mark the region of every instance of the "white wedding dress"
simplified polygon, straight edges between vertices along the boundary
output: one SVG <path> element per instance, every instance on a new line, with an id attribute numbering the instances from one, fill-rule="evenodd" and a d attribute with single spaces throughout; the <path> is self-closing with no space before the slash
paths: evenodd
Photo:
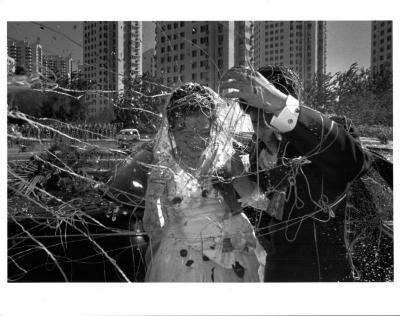
<path id="1" fill-rule="evenodd" d="M 146 256 L 147 265 L 146 282 L 262 282 L 265 263 L 266 253 L 257 240 L 252 226 L 244 214 L 233 215 L 220 193 L 212 186 L 211 177 L 204 176 L 204 166 L 225 162 L 230 151 L 215 144 L 208 149 L 211 161 L 204 160 L 202 176 L 185 171 L 174 159 L 171 154 L 171 145 L 166 122 L 158 134 L 158 141 L 154 149 L 155 161 L 150 167 L 150 173 L 146 193 L 146 207 L 143 221 L 144 227 L 150 238 L 150 244 Z M 220 154 L 211 154 L 215 150 L 219 150 Z M 224 139 L 223 144 L 229 143 Z"/>

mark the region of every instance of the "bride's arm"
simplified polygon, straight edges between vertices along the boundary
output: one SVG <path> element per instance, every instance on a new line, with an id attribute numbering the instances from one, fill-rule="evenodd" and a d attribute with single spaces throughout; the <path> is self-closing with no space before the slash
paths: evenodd
<path id="1" fill-rule="evenodd" d="M 103 189 L 104 197 L 113 201 L 122 206 L 129 207 L 135 207 L 139 205 L 143 202 L 147 186 L 147 180 L 148 168 L 142 164 L 151 164 L 153 157 L 152 151 L 148 150 L 139 150 L 133 157 L 129 158 L 122 164 L 116 168 L 116 170 L 111 178 L 106 184 L 106 188 Z"/>

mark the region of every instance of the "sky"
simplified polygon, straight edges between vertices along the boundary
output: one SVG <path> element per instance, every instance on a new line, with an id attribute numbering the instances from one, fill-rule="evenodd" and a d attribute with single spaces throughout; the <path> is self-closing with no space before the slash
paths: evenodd
<path id="1" fill-rule="evenodd" d="M 366 68 L 370 66 L 370 32 L 371 30 L 370 21 L 328 21 L 327 26 L 327 72 L 333 73 L 346 70 L 352 63 L 356 62 L 361 66 Z M 74 69 L 78 63 L 83 63 L 82 54 L 82 22 L 7 22 L 7 36 L 14 39 L 21 40 L 26 38 L 29 42 L 35 42 L 39 37 L 46 54 L 57 54 L 67 56 L 70 52 L 74 62 Z M 151 22 L 143 22 L 143 52 L 154 46 L 155 36 L 154 30 L 156 26 Z"/>

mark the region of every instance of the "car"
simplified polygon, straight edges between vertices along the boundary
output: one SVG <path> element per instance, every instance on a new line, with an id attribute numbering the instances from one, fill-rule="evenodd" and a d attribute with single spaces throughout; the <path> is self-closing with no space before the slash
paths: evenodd
<path id="1" fill-rule="evenodd" d="M 119 131 L 116 138 L 120 146 L 123 147 L 127 146 L 130 143 L 137 140 L 140 140 L 140 134 L 138 130 L 136 129 L 123 129 Z"/>

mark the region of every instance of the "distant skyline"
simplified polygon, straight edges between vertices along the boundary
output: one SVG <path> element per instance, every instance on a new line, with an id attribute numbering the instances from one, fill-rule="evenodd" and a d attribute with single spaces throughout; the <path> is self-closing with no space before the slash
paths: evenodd
<path id="1" fill-rule="evenodd" d="M 362 67 L 368 68 L 370 66 L 371 28 L 371 21 L 327 21 L 327 72 L 333 73 L 346 70 L 352 63 L 356 62 Z M 19 40 L 26 39 L 33 44 L 39 37 L 44 50 L 45 54 L 55 54 L 65 56 L 70 54 L 74 61 L 73 66 L 75 69 L 77 64 L 83 64 L 82 41 L 83 34 L 82 31 L 83 21 L 75 22 L 7 22 L 7 37 Z M 155 23 L 148 21 L 143 22 L 143 52 L 155 46 Z"/>

